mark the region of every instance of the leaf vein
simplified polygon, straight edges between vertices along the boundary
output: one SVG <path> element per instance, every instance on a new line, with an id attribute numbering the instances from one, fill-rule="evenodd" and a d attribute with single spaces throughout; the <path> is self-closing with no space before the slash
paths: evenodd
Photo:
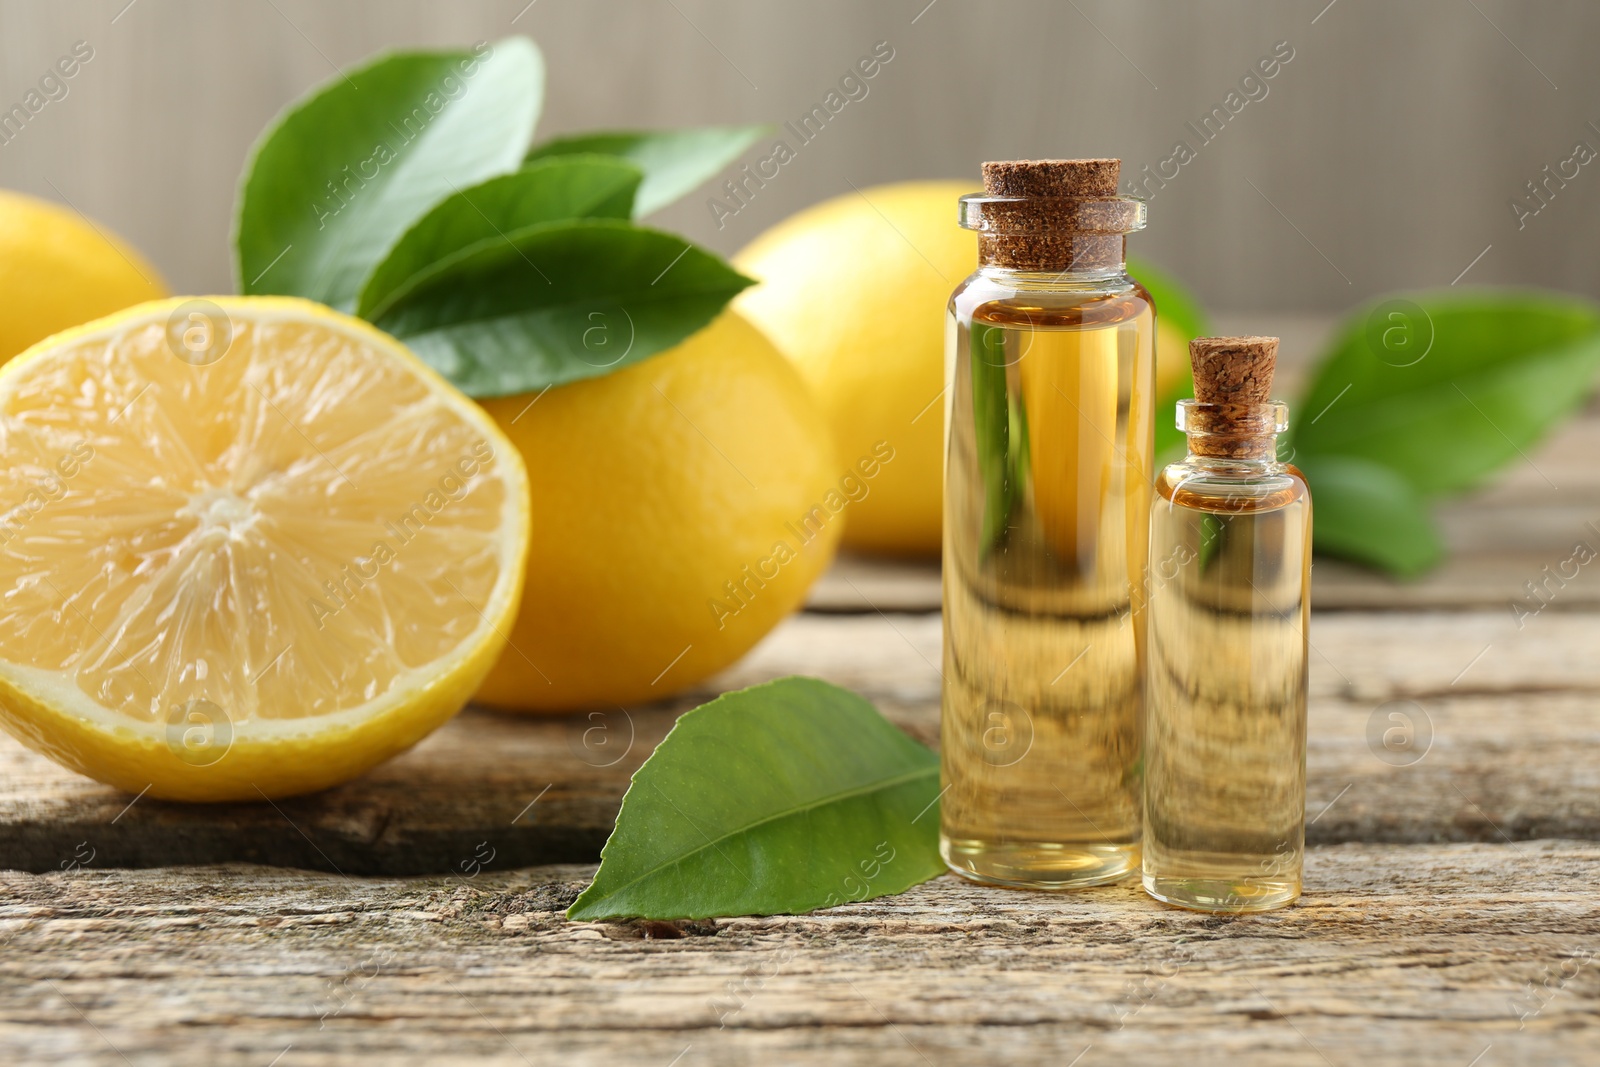
<path id="1" fill-rule="evenodd" d="M 876 792 L 880 792 L 930 776 L 937 777 L 940 769 L 936 766 L 929 766 L 857 787 L 833 793 L 797 807 L 787 809 L 730 829 L 715 839 L 708 839 L 706 844 L 689 850 L 668 861 L 653 866 L 618 887 L 606 891 L 600 899 L 615 898 L 644 880 L 679 865 L 709 849 L 718 847 L 730 838 L 756 830 L 763 826 L 799 815 L 806 815 L 828 805 Z"/>

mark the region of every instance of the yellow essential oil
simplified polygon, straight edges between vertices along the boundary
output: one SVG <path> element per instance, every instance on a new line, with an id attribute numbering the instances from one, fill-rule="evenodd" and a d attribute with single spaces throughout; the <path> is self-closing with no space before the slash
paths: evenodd
<path id="1" fill-rule="evenodd" d="M 980 268 L 957 289 L 949 304 L 943 558 L 942 856 L 953 871 L 978 882 L 1060 890 L 1118 881 L 1139 867 L 1141 804 L 1139 773 L 1144 640 L 1143 586 L 1152 463 L 1155 312 L 1148 293 L 1124 271 L 1124 235 L 1144 225 L 1144 203 L 1116 196 L 1117 160 L 1074 160 L 984 164 L 985 194 L 962 198 L 962 224 L 979 232 Z"/>
<path id="2" fill-rule="evenodd" d="M 1300 896 L 1304 846 L 1307 664 L 1312 503 L 1300 471 L 1276 460 L 1276 434 L 1287 428 L 1285 406 L 1268 401 L 1276 338 L 1206 338 L 1191 344 L 1198 400 L 1180 402 L 1179 426 L 1188 433 L 1189 455 L 1158 474 L 1151 514 L 1143 884 L 1149 895 L 1169 904 L 1212 912 L 1261 911 L 1290 904 Z"/>

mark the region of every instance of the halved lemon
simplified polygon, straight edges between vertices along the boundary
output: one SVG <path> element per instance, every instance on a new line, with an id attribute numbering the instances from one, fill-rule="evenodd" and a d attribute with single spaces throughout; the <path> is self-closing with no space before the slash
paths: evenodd
<path id="1" fill-rule="evenodd" d="M 0 724 L 28 745 L 69 767 L 125 790 L 184 800 L 259 799 L 315 790 L 347 780 L 418 741 L 466 703 L 501 651 L 520 596 L 529 527 L 527 476 L 518 453 L 487 415 L 389 336 L 310 301 L 276 298 L 215 297 L 144 304 L 42 341 L 0 370 Z"/>

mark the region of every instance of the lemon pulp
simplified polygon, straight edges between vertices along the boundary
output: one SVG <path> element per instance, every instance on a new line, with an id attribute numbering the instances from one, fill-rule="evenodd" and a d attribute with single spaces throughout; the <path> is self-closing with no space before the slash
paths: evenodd
<path id="1" fill-rule="evenodd" d="M 482 412 L 391 339 L 359 322 L 306 302 L 274 298 L 151 303 L 41 343 L 0 373 L 0 622 L 0 720 L 26 742 L 69 765 L 124 788 L 199 799 L 304 791 L 340 781 L 414 742 L 463 704 L 504 643 L 503 626 L 515 609 L 527 536 L 526 480 L 517 453 Z"/>

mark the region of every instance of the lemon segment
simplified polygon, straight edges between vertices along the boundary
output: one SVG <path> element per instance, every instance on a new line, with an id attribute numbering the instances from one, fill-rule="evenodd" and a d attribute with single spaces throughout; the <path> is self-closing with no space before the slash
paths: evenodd
<path id="1" fill-rule="evenodd" d="M 123 789 L 188 800 L 257 799 L 319 789 L 347 779 L 414 743 L 460 708 L 499 654 L 518 602 L 529 527 L 526 474 L 516 450 L 480 410 L 386 334 L 319 305 L 294 299 L 218 297 L 149 303 L 49 339 L 0 370 L 0 591 L 0 724 L 28 744 L 76 770 Z"/>

